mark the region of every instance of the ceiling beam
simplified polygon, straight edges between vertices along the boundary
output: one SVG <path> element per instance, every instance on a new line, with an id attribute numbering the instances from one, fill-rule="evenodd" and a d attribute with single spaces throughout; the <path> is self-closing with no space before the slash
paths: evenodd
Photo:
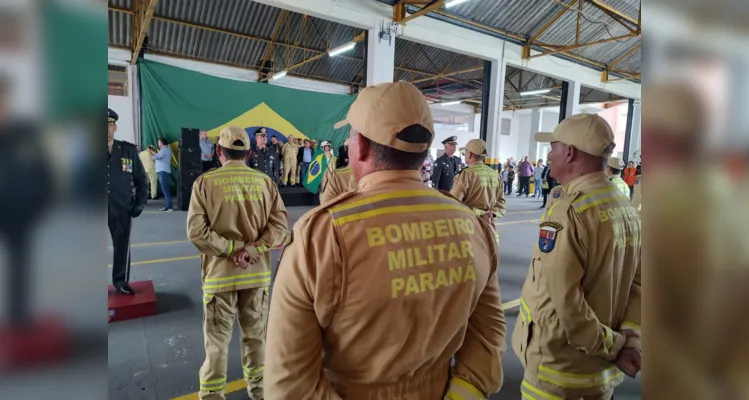
<path id="1" fill-rule="evenodd" d="M 537 38 L 547 30 L 560 18 L 566 13 L 568 9 L 575 4 L 579 0 L 572 0 L 571 2 L 544 24 L 542 28 L 537 31 L 532 37 L 528 39 L 528 43 L 534 43 Z"/>
<path id="2" fill-rule="evenodd" d="M 639 24 L 637 19 L 632 17 L 613 7 L 605 3 L 600 0 L 588 0 L 593 4 L 600 9 L 606 11 L 634 24 L 635 26 L 639 28 Z"/>
<path id="3" fill-rule="evenodd" d="M 286 71 L 289 72 L 302 66 L 320 59 L 328 55 L 328 51 L 321 53 L 314 56 L 304 60 L 291 66 L 286 67 L 282 70 L 278 70 L 274 72 Z M 361 32 L 352 39 L 352 42 L 357 43 L 363 41 L 365 37 L 365 32 Z M 271 76 L 266 75 L 265 77 L 259 79 L 258 82 L 268 81 Z"/>
<path id="4" fill-rule="evenodd" d="M 141 5 L 146 7 L 139 7 L 139 14 L 134 14 L 133 18 L 138 20 L 137 26 L 138 26 L 136 39 L 131 43 L 132 45 L 131 64 L 135 64 L 137 60 L 144 41 L 157 4 L 159 0 L 135 0 L 141 2 Z M 147 1 L 149 3 L 143 3 Z"/>
<path id="5" fill-rule="evenodd" d="M 641 43 L 638 43 L 638 44 L 613 61 L 608 65 L 608 69 L 610 70 L 634 53 L 641 48 Z"/>
<path id="6" fill-rule="evenodd" d="M 265 66 L 266 62 L 270 56 L 274 53 L 275 42 L 280 34 L 283 24 L 288 15 L 288 10 L 283 10 L 277 21 L 273 36 L 269 45 L 268 45 L 259 65 L 261 70 L 259 74 L 259 78 L 263 75 L 262 70 L 266 68 Z"/>
<path id="7" fill-rule="evenodd" d="M 426 6 L 422 8 L 416 12 L 403 18 L 396 18 L 394 21 L 404 25 L 410 21 L 421 16 L 437 10 L 445 4 L 446 0 L 433 0 Z"/>
<path id="8" fill-rule="evenodd" d="M 576 24 L 576 39 L 575 43 L 578 44 L 580 43 L 581 29 L 581 25 L 582 21 L 581 21 L 583 9 L 583 0 L 579 0 L 578 3 L 577 23 Z"/>
<path id="9" fill-rule="evenodd" d="M 414 84 L 431 80 L 448 77 L 451 76 L 483 70 L 485 68 L 482 66 L 478 67 L 474 67 L 474 68 L 451 72 L 442 74 L 434 75 L 430 77 L 412 81 L 410 82 Z"/>
<path id="10" fill-rule="evenodd" d="M 597 41 L 580 44 L 560 47 L 551 51 L 541 53 L 541 54 L 532 55 L 528 55 L 525 59 L 531 59 L 544 56 L 555 54 L 568 52 L 568 51 L 591 46 L 610 42 L 624 39 L 628 39 L 637 36 L 634 34 L 630 34 L 599 40 Z"/>

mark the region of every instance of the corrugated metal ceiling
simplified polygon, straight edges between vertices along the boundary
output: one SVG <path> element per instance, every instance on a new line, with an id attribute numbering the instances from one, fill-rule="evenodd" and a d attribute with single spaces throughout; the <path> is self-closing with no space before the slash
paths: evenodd
<path id="1" fill-rule="evenodd" d="M 164 54 L 258 70 L 276 31 L 279 19 L 285 14 L 285 22 L 280 26 L 271 60 L 275 71 L 280 71 L 350 41 L 362 31 L 356 28 L 246 0 L 160 0 L 149 28 L 149 51 Z M 395 38 L 395 79 L 414 81 L 426 93 L 442 99 L 480 98 L 483 61 L 472 57 Z M 564 7 L 555 0 L 472 0 L 450 9 L 451 13 L 518 34 L 526 36 L 540 28 L 546 20 Z M 360 44 L 352 51 L 337 57 L 325 56 L 294 69 L 291 74 L 340 83 L 354 84 L 363 83 L 365 46 Z M 131 47 L 133 0 L 109 0 L 109 42 L 111 46 L 127 48 Z M 582 23 L 582 41 L 597 40 L 626 33 L 626 29 L 595 7 L 585 3 L 584 15 L 595 22 L 596 18 L 607 21 L 605 28 L 603 23 Z M 576 54 L 601 62 L 612 61 L 626 52 L 641 39 L 635 38 L 575 50 Z M 576 12 L 569 11 L 538 39 L 555 45 L 574 43 Z M 521 90 L 531 90 L 552 83 L 526 71 L 521 82 L 510 66 L 507 72 L 515 86 L 528 85 Z M 637 0 L 608 0 L 609 4 L 630 15 L 637 16 Z M 638 50 L 619 64 L 617 69 L 638 71 L 640 66 L 640 54 Z M 506 85 L 507 91 L 514 92 L 513 85 Z M 477 70 L 453 74 L 472 69 Z"/>

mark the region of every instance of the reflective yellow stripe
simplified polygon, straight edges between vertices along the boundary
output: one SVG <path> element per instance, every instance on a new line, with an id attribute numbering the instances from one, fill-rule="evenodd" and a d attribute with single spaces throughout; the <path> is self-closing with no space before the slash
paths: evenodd
<path id="1" fill-rule="evenodd" d="M 246 278 L 251 277 L 264 276 L 268 276 L 272 273 L 269 271 L 265 272 L 253 273 L 237 275 L 229 277 L 214 278 L 210 278 L 205 280 L 206 283 L 210 282 L 214 283 L 217 282 L 221 282 L 234 280 Z"/>
<path id="2" fill-rule="evenodd" d="M 462 379 L 457 377 L 453 377 L 450 382 L 450 383 L 455 385 L 466 391 L 471 395 L 478 399 L 483 399 L 485 398 L 484 394 L 480 391 L 472 384 Z"/>
<path id="3" fill-rule="evenodd" d="M 406 191 L 397 191 L 374 196 L 368 198 L 334 207 L 329 210 L 332 213 L 338 212 L 346 210 L 368 204 L 379 201 L 392 199 L 413 197 L 418 196 L 428 196 L 432 197 L 445 198 L 446 196 L 434 190 L 408 190 Z"/>
<path id="4" fill-rule="evenodd" d="M 617 189 L 608 187 L 606 188 L 598 189 L 584 195 L 574 201 L 573 204 L 576 207 L 584 205 L 594 201 L 593 197 L 596 197 L 600 195 L 605 194 L 615 193 Z"/>
<path id="5" fill-rule="evenodd" d="M 528 324 L 533 321 L 532 320 L 532 316 L 529 308 L 523 298 L 521 298 L 521 303 L 522 311 L 524 312 L 523 319 L 525 320 L 526 324 Z M 523 314 L 522 312 L 521 315 Z"/>
<path id="6" fill-rule="evenodd" d="M 214 297 L 213 294 L 208 294 L 204 293 L 203 296 L 203 300 L 204 304 L 208 304 L 213 298 Z"/>
<path id="7" fill-rule="evenodd" d="M 558 201 L 556 202 L 548 208 L 547 212 L 542 217 L 542 221 L 550 217 L 551 216 L 553 211 L 560 202 Z"/>
<path id="8" fill-rule="evenodd" d="M 535 399 L 534 395 L 539 397 L 543 399 L 554 400 L 564 400 L 563 398 L 547 393 L 539 389 L 532 386 L 525 380 L 523 380 L 521 386 L 521 391 L 524 391 L 530 397 Z"/>
<path id="9" fill-rule="evenodd" d="M 539 366 L 539 372 L 538 377 L 539 379 L 556 385 L 561 387 L 570 388 L 591 388 L 605 385 L 611 381 L 618 378 L 623 377 L 624 373 L 616 367 L 611 367 L 600 372 L 589 374 L 579 374 L 560 372 L 544 366 Z"/>
<path id="10" fill-rule="evenodd" d="M 609 354 L 612 349 L 614 345 L 614 337 L 613 332 L 609 327 L 604 325 L 604 340 L 605 354 Z"/>
<path id="11" fill-rule="evenodd" d="M 636 331 L 639 333 L 641 330 L 641 326 L 633 322 L 629 321 L 626 321 L 622 322 L 621 327 L 623 329 L 628 329 Z"/>
<path id="12" fill-rule="evenodd" d="M 226 380 L 226 378 L 218 378 L 218 379 L 206 381 L 200 380 L 201 385 L 202 384 L 209 385 L 224 383 Z"/>
<path id="13" fill-rule="evenodd" d="M 618 195 L 610 197 L 603 198 L 599 200 L 594 201 L 590 203 L 580 207 L 576 210 L 580 213 L 590 208 L 603 204 L 614 201 L 621 201 L 628 200 L 623 196 L 619 193 Z"/>
<path id="14" fill-rule="evenodd" d="M 452 390 L 448 390 L 446 398 L 450 400 L 465 400 L 461 395 Z"/>
<path id="15" fill-rule="evenodd" d="M 260 366 L 260 367 L 253 369 L 249 369 L 245 367 L 243 367 L 245 377 L 248 378 L 254 378 L 262 375 L 262 374 L 264 370 L 264 366 Z"/>
<path id="16" fill-rule="evenodd" d="M 234 247 L 234 241 L 229 240 L 229 249 L 227 253 L 227 256 L 231 255 L 233 253 Z"/>
<path id="17" fill-rule="evenodd" d="M 247 284 L 260 283 L 270 282 L 270 277 L 267 278 L 250 280 L 241 281 L 237 281 L 229 283 L 221 284 L 208 285 L 204 286 L 204 289 L 215 289 L 234 286 L 238 286 Z"/>
<path id="18" fill-rule="evenodd" d="M 334 225 L 341 225 L 346 223 L 370 218 L 378 216 L 399 213 L 407 213 L 431 211 L 456 210 L 459 211 L 470 212 L 469 209 L 463 206 L 455 204 L 418 204 L 420 205 L 398 206 L 385 207 L 349 215 L 335 219 L 334 220 Z"/>

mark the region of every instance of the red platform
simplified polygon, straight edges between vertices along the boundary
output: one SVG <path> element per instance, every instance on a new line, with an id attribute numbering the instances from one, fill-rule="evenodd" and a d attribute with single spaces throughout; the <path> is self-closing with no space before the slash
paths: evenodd
<path id="1" fill-rule="evenodd" d="M 157 303 L 153 284 L 150 280 L 148 281 L 131 282 L 130 285 L 136 293 L 133 295 L 125 295 L 117 293 L 112 285 L 108 286 L 108 322 L 114 322 L 150 316 L 157 314 Z"/>
<path id="2" fill-rule="evenodd" d="M 0 326 L 0 372 L 15 369 L 37 367 L 61 361 L 68 355 L 71 347 L 69 333 L 59 316 L 49 315 L 21 326 Z"/>

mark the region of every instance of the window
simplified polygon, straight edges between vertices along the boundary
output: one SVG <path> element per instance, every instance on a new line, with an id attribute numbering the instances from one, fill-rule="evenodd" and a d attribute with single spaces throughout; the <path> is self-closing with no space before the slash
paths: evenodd
<path id="1" fill-rule="evenodd" d="M 128 96 L 128 80 L 127 67 L 121 66 L 109 65 L 108 70 L 108 95 L 119 96 Z"/>

